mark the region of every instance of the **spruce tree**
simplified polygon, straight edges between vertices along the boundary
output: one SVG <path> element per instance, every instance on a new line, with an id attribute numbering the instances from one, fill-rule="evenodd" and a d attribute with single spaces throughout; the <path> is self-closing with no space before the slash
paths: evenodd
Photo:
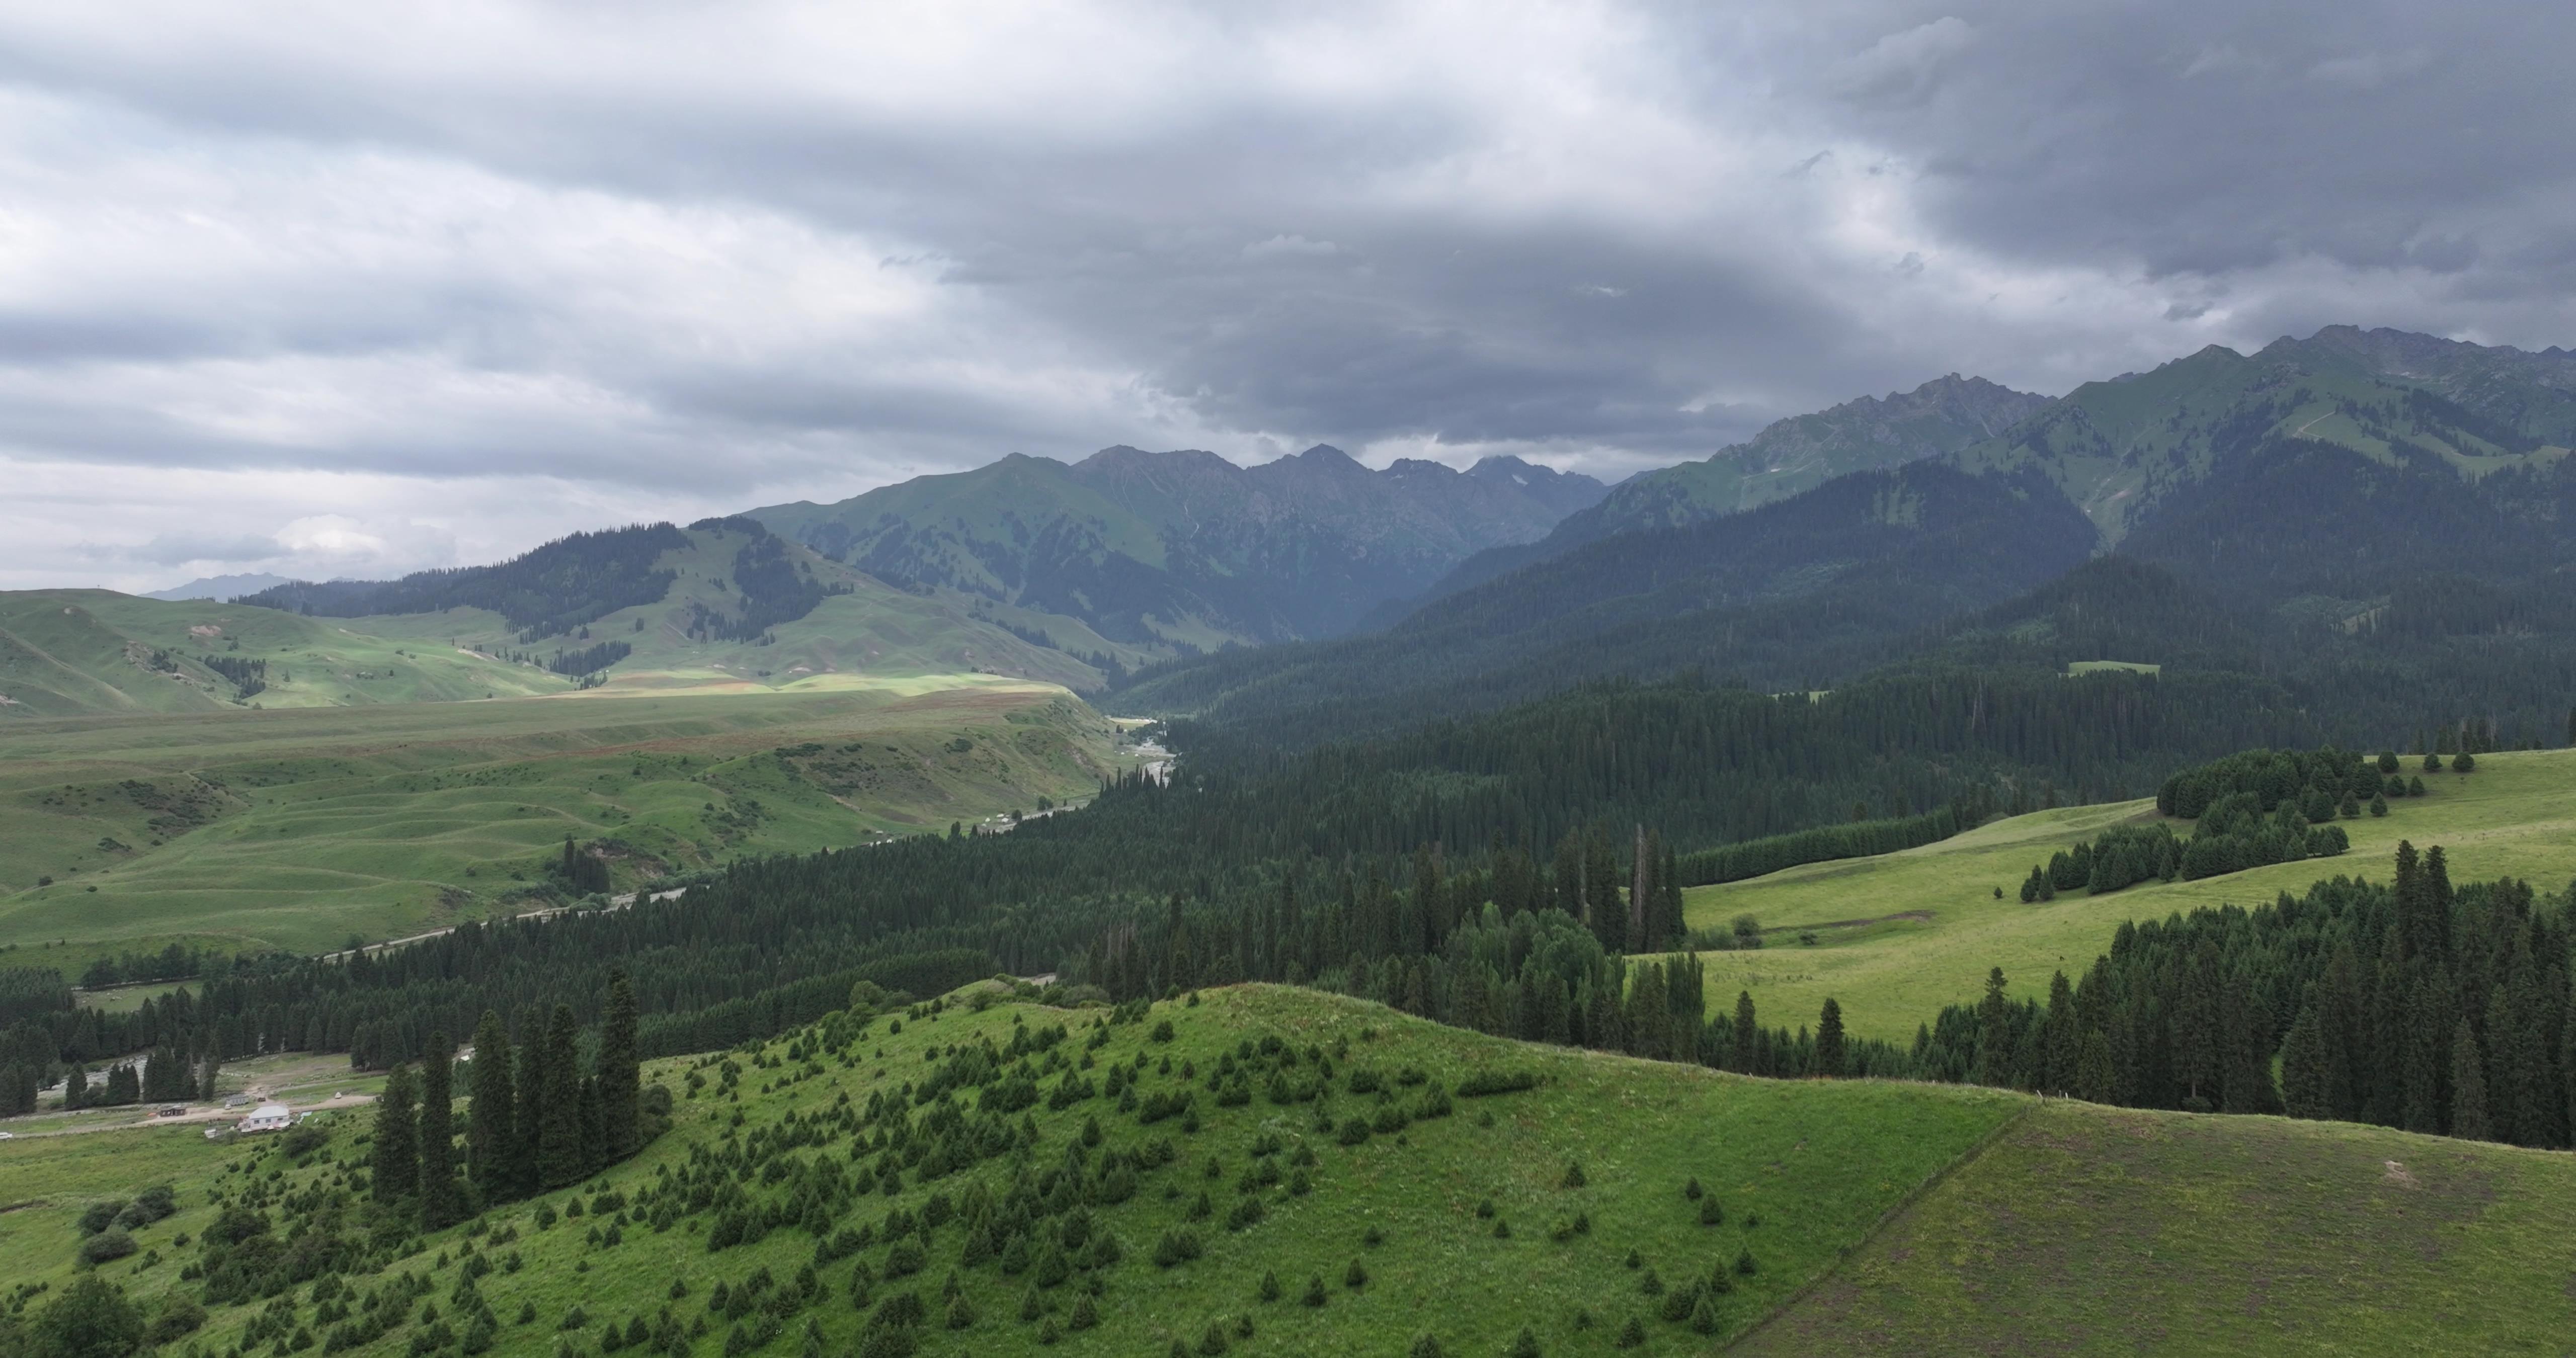
<path id="1" fill-rule="evenodd" d="M 557 1004 L 544 1036 L 542 1057 L 539 1066 L 545 1102 L 537 1109 L 536 1178 L 541 1188 L 552 1189 L 576 1182 L 585 1172 L 580 1115 L 580 1078 L 577 1065 L 577 1024 L 569 1005 Z"/>
<path id="2" fill-rule="evenodd" d="M 2468 1019 L 2463 1015 L 2455 1025 L 2451 1045 L 2452 1098 L 2450 1135 L 2466 1139 L 2489 1140 L 2491 1136 L 2487 1107 L 2484 1059 Z"/>
<path id="3" fill-rule="evenodd" d="M 1756 1074 L 1756 1013 L 1754 1003 L 1748 991 L 1740 991 L 1735 1010 L 1731 1038 L 1731 1049 L 1728 1069 L 1745 1074 Z"/>
<path id="4" fill-rule="evenodd" d="M 371 1169 L 373 1195 L 378 1202 L 393 1203 L 411 1197 L 417 1190 L 417 1133 L 412 1071 L 408 1066 L 398 1066 L 391 1073 L 375 1108 Z"/>
<path id="5" fill-rule="evenodd" d="M 419 1116 L 419 1159 L 418 1180 L 424 1229 L 436 1230 L 463 1218 L 463 1203 L 454 1174 L 452 1109 L 453 1105 L 451 1047 L 444 1033 L 432 1033 L 421 1069 L 421 1104 Z"/>
<path id="6" fill-rule="evenodd" d="M 1835 1078 L 1844 1075 L 1845 1055 L 1845 1036 L 1841 1010 L 1836 998 L 1827 997 L 1822 1004 L 1815 1041 L 1815 1073 L 1828 1078 Z"/>
<path id="7" fill-rule="evenodd" d="M 607 1162 L 621 1161 L 635 1151 L 639 1135 L 640 1070 L 637 1049 L 637 1004 L 627 973 L 621 967 L 610 972 L 608 1004 L 601 1032 L 598 1062 L 602 1130 L 601 1159 Z"/>
<path id="8" fill-rule="evenodd" d="M 526 1197 L 545 1187 L 539 1171 L 540 1143 L 546 1107 L 550 1101 L 546 1068 L 547 1044 L 542 1012 L 532 1006 L 522 1010 L 518 1031 L 518 1055 L 514 1084 L 515 1104 L 513 1127 L 515 1146 L 509 1158 L 510 1171 L 515 1183 L 514 1195 Z"/>
<path id="9" fill-rule="evenodd" d="M 515 1197 L 519 1186 L 514 1159 L 517 1148 L 511 1051 L 504 1026 L 496 1011 L 487 1010 L 476 1028 L 470 1075 L 471 1099 L 469 1104 L 467 1139 L 470 1173 L 488 1203 Z"/>
<path id="10" fill-rule="evenodd" d="M 2293 1117 L 2323 1120 L 2331 1116 L 2327 1093 L 2326 1060 L 2320 1020 L 2314 1003 L 2304 1006 L 2294 1021 L 2282 1051 L 2281 1089 L 2286 1112 Z"/>

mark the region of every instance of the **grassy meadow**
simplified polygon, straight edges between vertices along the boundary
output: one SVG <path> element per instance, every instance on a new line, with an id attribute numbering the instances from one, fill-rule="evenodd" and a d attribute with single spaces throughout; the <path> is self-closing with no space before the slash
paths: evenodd
<path id="1" fill-rule="evenodd" d="M 2339 821 L 2353 841 L 2343 857 L 2281 864 L 2201 880 L 2138 884 L 2095 900 L 2079 889 L 2038 905 L 2020 902 L 2018 888 L 2032 866 L 2112 826 L 2156 820 L 2152 800 L 2051 810 L 1996 821 L 1949 840 L 1890 855 L 1805 865 L 1758 878 L 1686 891 L 1686 919 L 1695 927 L 1721 926 L 1741 914 L 1752 913 L 1769 932 L 1762 950 L 1701 953 L 1713 1006 L 1749 990 L 1766 1024 L 1812 1023 L 1825 997 L 1837 998 L 1852 1033 L 1905 1041 L 1944 1005 L 1976 998 L 1991 967 L 2002 966 L 2014 994 L 2043 996 L 2052 971 L 2075 975 L 2108 947 L 2119 923 L 2224 904 L 2259 905 L 2336 874 L 2384 880 L 2398 840 L 2445 848 L 2454 882 L 2517 876 L 2545 891 L 2562 891 L 2576 875 L 2576 750 L 2480 755 L 2475 773 L 2422 775 L 2428 795 L 2392 802 L 2389 816 Z M 1813 947 L 1796 941 L 1802 931 L 1816 934 Z"/>
<path id="2" fill-rule="evenodd" d="M 1425 1332 L 1456 1354 L 1499 1353 L 1527 1325 L 1550 1353 L 1611 1352 L 1619 1329 L 1638 1317 L 1652 1353 L 1697 1352 L 1751 1325 L 1836 1264 L 1914 1191 L 2002 1128 L 2029 1100 L 1999 1091 L 1868 1082 L 1777 1082 L 1491 1038 L 1316 992 L 1253 985 L 1204 993 L 1204 1003 L 1164 1002 L 1090 1052 L 1081 1043 L 1104 1010 L 1062 1011 L 1018 1001 L 896 1024 L 881 1017 L 849 1048 L 786 1060 L 794 1034 L 734 1059 L 741 1081 L 687 1092 L 694 1058 L 650 1063 L 645 1076 L 680 1093 L 675 1128 L 591 1185 L 629 1193 L 690 1158 L 794 1115 L 808 1119 L 922 1078 L 937 1052 L 985 1039 L 1005 1045 L 1015 1025 L 1073 1025 L 1064 1054 L 1094 1059 L 1086 1079 L 1143 1054 L 1145 1095 L 1195 1087 L 1199 1124 L 1117 1113 L 1104 1094 L 1059 1110 L 1035 1106 L 1031 1172 L 1060 1164 L 1090 1118 L 1105 1128 L 1105 1150 L 1171 1139 L 1178 1158 L 1144 1174 L 1134 1197 L 1093 1213 L 1123 1244 L 1124 1260 L 1099 1270 L 1098 1328 L 1064 1331 L 1061 1352 L 1161 1355 L 1176 1338 L 1196 1346 L 1212 1324 L 1252 1323 L 1229 1351 L 1249 1354 L 1400 1353 Z M 271 1141 L 207 1142 L 193 1129 L 19 1139 L 0 1148 L 0 1271 L 59 1288 L 73 1277 L 74 1220 L 90 1201 L 176 1184 L 180 1215 L 137 1232 L 148 1253 L 103 1266 L 139 1303 L 156 1304 L 193 1252 L 175 1243 L 214 1218 L 213 1195 L 333 1185 L 364 1164 L 367 1114 L 331 1113 L 329 1148 L 291 1164 Z M 684 1323 L 704 1313 L 711 1288 L 765 1268 L 784 1284 L 814 1259 L 815 1236 L 789 1225 L 753 1245 L 708 1252 L 710 1213 L 683 1217 L 665 1233 L 629 1220 L 617 1246 L 591 1244 L 596 1215 L 539 1227 L 533 1202 L 496 1209 L 482 1224 L 519 1237 L 482 1250 L 502 1266 L 478 1284 L 501 1325 L 497 1354 L 551 1354 L 576 1303 L 592 1326 L 670 1310 Z M 1454 1100 L 1455 1112 L 1351 1145 L 1319 1128 L 1316 1104 L 1218 1106 L 1204 1085 L 1223 1058 L 1269 1036 L 1332 1060 L 1330 1115 L 1363 1118 L 1479 1071 L 1532 1072 L 1536 1089 Z M 1041 1323 L 1020 1318 L 1027 1296 L 1061 1329 L 1092 1271 L 1043 1291 L 988 1264 L 959 1269 L 963 1235 L 954 1225 L 936 1234 L 922 1273 L 876 1289 L 918 1288 L 932 1319 L 920 1333 L 927 1353 L 1034 1351 Z M 822 1267 L 820 1297 L 760 1352 L 796 1353 L 810 1317 L 829 1353 L 853 1352 L 864 1316 L 849 1301 L 850 1260 Z M 998 1193 L 1019 1163 L 1008 1154 L 892 1196 L 863 1196 L 835 1226 L 870 1224 L 981 1180 Z M 1645 1274 L 1678 1289 L 1729 1268 L 1713 1336 L 1658 1317 Z M 431 1237 L 388 1271 L 427 1274 L 443 1310 L 471 1241 L 462 1227 Z M 1262 1136 L 1278 1138 L 1281 1169 L 1313 1156 L 1311 1192 L 1242 1184 Z M 220 1308 L 197 1341 L 224 1352 L 259 1306 Z M 1150 1257 L 1167 1230 L 1197 1233 L 1203 1256 L 1166 1269 Z M 956 1268 L 975 1321 L 949 1331 L 942 1286 Z M 1225 1217 L 1245 1195 L 1265 1203 L 1266 1220 L 1230 1231 Z M 1684 1188 L 1694 1177 L 1725 1211 L 1709 1225 Z M 1386 1097 L 1349 1092 L 1359 1069 L 1386 1077 Z M 409 1326 L 357 1352 L 406 1353 Z M 846 1136 L 829 1135 L 810 1155 L 847 1162 Z M 691 1351 L 725 1351 L 721 1315 Z M 1303 1304 L 1308 1279 L 1323 1280 L 1324 1305 Z M 1408 1068 L 1428 1076 L 1420 1091 L 1394 1082 Z M 1285 1295 L 1262 1299 L 1263 1275 L 1276 1274 Z M 758 1201 L 773 1193 L 747 1178 L 739 1194 Z M 883 1242 L 859 1256 L 883 1272 Z M 1580 1214 L 1589 1230 L 1551 1237 Z M 1215 1215 L 1191 1220 L 1202 1191 Z M 557 1212 L 589 1190 L 547 1199 Z M 592 1352 L 596 1329 L 570 1336 Z M 1756 1272 L 1730 1271 L 1748 1253 Z"/>
<path id="3" fill-rule="evenodd" d="M 2353 1125 L 2137 1111 L 2052 1100 L 2021 1120 L 1967 1167 L 1922 1197 L 1827 1281 L 1737 1347 L 1753 1355 L 1910 1355 L 1950 1353 L 2364 1355 L 2565 1353 L 2576 1324 L 2565 1241 L 2576 1232 L 2576 1157 Z"/>
<path id="4" fill-rule="evenodd" d="M 95 953 L 160 948 L 165 942 L 323 952 L 354 936 L 371 943 L 521 908 L 564 838 L 615 841 L 618 890 L 746 853 L 798 852 L 935 829 L 1090 793 L 1121 759 L 1113 726 L 1059 688 L 992 675 L 849 677 L 794 691 L 708 687 L 668 694 L 601 691 L 513 701 L 80 717 L 0 725 L 0 949 L 0 965 L 51 964 L 74 974 Z"/>

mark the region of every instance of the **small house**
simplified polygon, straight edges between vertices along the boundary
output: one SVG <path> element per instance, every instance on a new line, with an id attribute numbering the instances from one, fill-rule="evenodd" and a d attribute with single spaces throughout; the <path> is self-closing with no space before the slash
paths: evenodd
<path id="1" fill-rule="evenodd" d="M 239 1125 L 238 1130 L 245 1133 L 279 1130 L 289 1127 L 295 1121 L 291 1110 L 284 1103 L 265 1103 L 253 1110 Z"/>

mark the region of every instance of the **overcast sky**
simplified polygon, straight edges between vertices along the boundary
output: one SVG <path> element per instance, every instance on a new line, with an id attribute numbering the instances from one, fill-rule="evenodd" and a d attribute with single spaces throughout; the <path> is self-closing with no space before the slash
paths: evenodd
<path id="1" fill-rule="evenodd" d="M 1706 454 L 1775 418 L 1961 371 L 2048 393 L 2218 343 L 2244 348 L 2334 322 L 2397 326 L 2531 348 L 2576 343 L 2576 10 L 2562 3 L 2073 3 L 1295 4 L 722 3 L 151 4 L 0 8 L 0 587 L 93 583 L 143 589 L 228 571 L 370 575 L 494 559 L 577 528 L 823 497 L 1023 451 L 1072 459 L 1106 444 L 1209 448 L 1246 462 L 1328 440 L 1369 461 L 1509 452 L 1607 477 Z"/>

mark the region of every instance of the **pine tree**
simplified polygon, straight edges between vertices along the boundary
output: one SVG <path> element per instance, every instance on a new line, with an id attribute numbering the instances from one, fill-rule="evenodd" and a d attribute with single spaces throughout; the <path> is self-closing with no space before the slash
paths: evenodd
<path id="1" fill-rule="evenodd" d="M 540 1149 L 545 1109 L 552 1100 L 547 1085 L 547 1044 L 542 1012 L 532 1006 L 522 1011 L 518 1028 L 518 1057 L 514 1083 L 515 1107 L 512 1127 L 516 1144 L 509 1159 L 517 1197 L 530 1196 L 545 1187 L 539 1171 Z"/>
<path id="2" fill-rule="evenodd" d="M 603 1140 L 599 1151 L 604 1162 L 620 1161 L 633 1153 L 639 1138 L 640 1071 L 637 1050 L 637 1004 L 629 979 L 622 967 L 610 972 L 608 1003 L 597 1057 Z"/>
<path id="3" fill-rule="evenodd" d="M 2005 999 L 2006 979 L 2000 967 L 1990 968 L 1984 994 L 1979 1003 L 1979 1042 L 1974 1083 L 2006 1088 L 2011 1082 L 2013 1037 L 2010 1024 L 2010 1007 Z"/>
<path id="4" fill-rule="evenodd" d="M 581 1082 L 577 1065 L 577 1024 L 569 1005 L 557 1004 L 545 1034 L 540 1072 L 546 1101 L 537 1109 L 537 1182 L 548 1190 L 576 1182 L 585 1172 L 580 1111 Z"/>
<path id="5" fill-rule="evenodd" d="M 2332 1115 L 2327 1095 L 2327 1076 L 2322 1023 L 2313 1003 L 2303 1007 L 2294 1021 L 2282 1051 L 2281 1089 L 2286 1110 L 2292 1118 L 2325 1119 Z"/>
<path id="6" fill-rule="evenodd" d="M 1740 991 L 1734 1014 L 1728 1069 L 1739 1073 L 1752 1074 L 1759 1073 L 1756 1069 L 1756 1010 L 1749 991 Z"/>
<path id="7" fill-rule="evenodd" d="M 2450 1134 L 2459 1138 L 2482 1140 L 2492 1139 L 2488 1120 L 2483 1057 L 2468 1019 L 2464 1015 L 2456 1022 L 2451 1045 L 2452 1101 Z"/>
<path id="8" fill-rule="evenodd" d="M 1845 1036 L 1841 1010 L 1836 999 L 1827 996 L 1822 1005 L 1815 1041 L 1815 1073 L 1829 1079 L 1844 1075 L 1845 1055 Z"/>
<path id="9" fill-rule="evenodd" d="M 476 1028 L 470 1074 L 471 1098 L 469 1105 L 467 1140 L 470 1174 L 488 1202 L 499 1202 L 515 1196 L 519 1188 L 514 1156 L 517 1148 L 511 1054 L 505 1028 L 497 1012 L 487 1010 Z"/>
<path id="10" fill-rule="evenodd" d="M 406 1065 L 394 1068 L 376 1104 L 371 1165 L 373 1195 L 378 1202 L 393 1203 L 413 1196 L 418 1187 L 417 1132 L 412 1070 Z"/>
<path id="11" fill-rule="evenodd" d="M 2079 1058 L 2075 1095 L 2088 1101 L 2107 1104 L 2116 1101 L 2116 1071 L 2110 1043 L 2103 1029 L 2088 1026 L 2084 1031 Z"/>
<path id="12" fill-rule="evenodd" d="M 444 1033 L 432 1033 L 421 1070 L 421 1106 L 419 1116 L 419 1157 L 418 1180 L 424 1229 L 436 1230 L 463 1218 L 463 1204 L 454 1175 L 452 1110 L 453 1106 L 451 1047 Z"/>

